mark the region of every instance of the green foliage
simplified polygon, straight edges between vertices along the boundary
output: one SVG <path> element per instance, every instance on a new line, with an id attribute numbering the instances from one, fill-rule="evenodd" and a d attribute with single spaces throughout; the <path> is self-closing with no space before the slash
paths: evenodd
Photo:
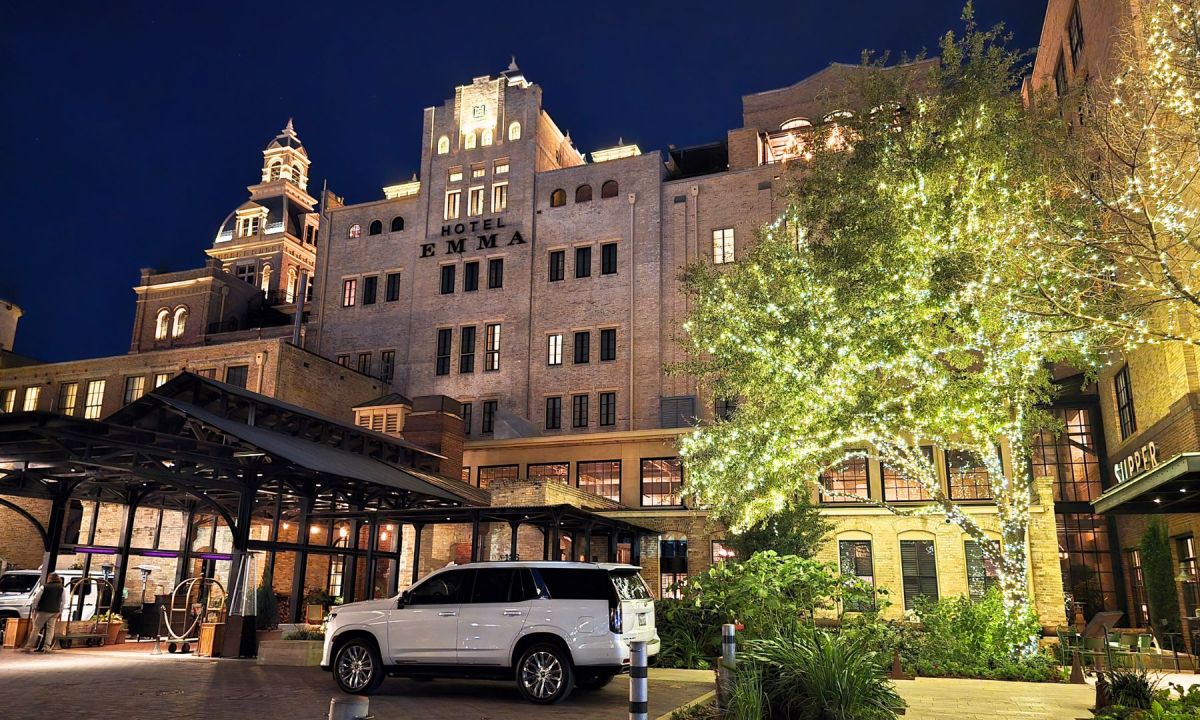
<path id="1" fill-rule="evenodd" d="M 725 720 L 762 720 L 769 711 L 769 701 L 763 685 L 763 670 L 755 661 L 747 659 L 739 664 L 736 669 L 728 700 Z"/>
<path id="2" fill-rule="evenodd" d="M 1144 669 L 1138 668 L 1113 668 L 1100 674 L 1097 680 L 1097 687 L 1110 705 L 1117 705 L 1133 709 L 1149 709 L 1154 701 L 1158 680 Z"/>
<path id="3" fill-rule="evenodd" d="M 717 611 L 679 600 L 665 599 L 655 603 L 655 620 L 661 643 L 661 650 L 654 660 L 657 666 L 670 668 L 705 669 L 712 667 L 713 659 L 720 654 L 720 624 Z"/>
<path id="4" fill-rule="evenodd" d="M 290 641 L 296 640 L 297 641 L 324 641 L 324 632 L 320 630 L 316 630 L 305 628 L 299 628 L 291 631 L 283 635 L 282 639 Z"/>
<path id="5" fill-rule="evenodd" d="M 273 585 L 273 571 L 269 569 L 264 573 L 256 592 L 256 628 L 263 631 L 275 628 L 278 624 L 279 613 L 278 602 Z"/>
<path id="6" fill-rule="evenodd" d="M 1180 633 L 1180 610 L 1177 596 L 1173 561 L 1171 556 L 1170 539 L 1166 525 L 1160 520 L 1153 520 L 1147 526 L 1140 543 L 1140 548 L 1151 628 L 1161 638 L 1166 633 Z"/>
<path id="7" fill-rule="evenodd" d="M 859 640 L 818 630 L 803 629 L 790 636 L 748 641 L 741 655 L 759 669 L 758 679 L 770 713 L 761 717 L 807 720 L 883 720 L 893 718 L 905 704 L 882 672 L 883 659 L 878 651 Z M 741 694 L 749 696 L 748 702 L 755 702 L 753 685 Z M 743 674 L 738 676 L 739 682 L 745 682 Z"/>
<path id="8" fill-rule="evenodd" d="M 1095 709 L 1093 713 L 1099 720 L 1195 720 L 1200 717 L 1200 686 L 1192 685 L 1186 688 L 1172 683 L 1167 689 L 1153 689 L 1148 704 L 1145 709 L 1121 704 L 1113 703 L 1105 707 Z M 1145 697 L 1139 689 L 1137 693 L 1138 702 L 1145 702 Z"/>
<path id="9" fill-rule="evenodd" d="M 777 512 L 754 522 L 740 532 L 730 535 L 725 543 L 736 551 L 739 557 L 748 558 L 758 552 L 770 550 L 782 555 L 794 555 L 804 557 L 813 557 L 832 529 L 832 525 L 813 504 L 808 494 L 802 494 Z"/>

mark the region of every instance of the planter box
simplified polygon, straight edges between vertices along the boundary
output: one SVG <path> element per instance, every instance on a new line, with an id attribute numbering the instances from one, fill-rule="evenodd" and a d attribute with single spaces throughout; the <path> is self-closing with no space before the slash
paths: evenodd
<path id="1" fill-rule="evenodd" d="M 324 641 L 314 640 L 268 640 L 259 643 L 257 659 L 257 664 L 264 665 L 299 666 L 316 666 L 320 663 Z"/>

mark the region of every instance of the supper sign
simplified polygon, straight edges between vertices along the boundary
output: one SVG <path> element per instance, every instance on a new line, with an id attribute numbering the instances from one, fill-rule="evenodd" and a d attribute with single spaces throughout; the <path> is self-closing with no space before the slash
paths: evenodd
<path id="1" fill-rule="evenodd" d="M 1118 483 L 1125 482 L 1155 467 L 1159 464 L 1156 444 L 1152 441 L 1145 444 L 1131 454 L 1115 464 L 1113 468 L 1115 477 Z"/>

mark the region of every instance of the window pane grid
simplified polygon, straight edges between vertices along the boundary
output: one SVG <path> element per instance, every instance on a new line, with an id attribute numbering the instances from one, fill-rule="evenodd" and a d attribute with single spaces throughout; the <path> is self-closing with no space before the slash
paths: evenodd
<path id="1" fill-rule="evenodd" d="M 822 503 L 854 502 L 858 501 L 843 495 L 851 494 L 861 497 L 869 497 L 869 484 L 868 467 L 866 458 L 853 458 L 846 461 L 837 468 L 825 471 L 820 477 L 822 490 L 821 495 Z"/>
<path id="2" fill-rule="evenodd" d="M 450 369 L 451 345 L 452 341 L 452 330 L 448 328 L 438 329 L 436 352 L 436 375 L 449 375 Z"/>
<path id="3" fill-rule="evenodd" d="M 991 498 L 989 475 L 987 468 L 977 462 L 972 453 L 960 450 L 946 450 L 947 477 L 950 497 L 956 500 L 983 500 Z"/>
<path id="4" fill-rule="evenodd" d="M 480 488 L 487 488 L 497 482 L 509 480 L 516 480 L 519 476 L 519 465 L 504 465 L 502 466 L 487 466 L 478 468 L 478 484 Z"/>
<path id="5" fill-rule="evenodd" d="M 610 426 L 615 425 L 616 415 L 616 392 L 605 392 L 599 394 L 599 422 L 600 426 Z"/>
<path id="6" fill-rule="evenodd" d="M 561 407 L 562 397 L 548 397 L 546 400 L 545 423 L 546 429 L 561 429 Z"/>
<path id="7" fill-rule="evenodd" d="M 844 540 L 839 542 L 839 569 L 842 574 L 856 577 L 874 589 L 875 583 L 873 569 L 873 557 L 871 541 L 867 540 Z M 853 612 L 866 612 L 874 609 L 874 603 L 865 599 L 858 602 L 851 601 L 845 604 L 845 610 Z"/>
<path id="8" fill-rule="evenodd" d="M 500 368 L 500 348 L 501 328 L 500 324 L 487 324 L 485 330 L 485 371 L 498 371 Z"/>
<path id="9" fill-rule="evenodd" d="M 899 471 L 885 464 L 881 463 L 883 493 L 885 501 L 898 502 L 929 501 L 931 497 L 927 489 L 919 482 L 908 478 Z M 922 447 L 921 450 L 932 468 L 933 462 L 933 447 Z"/>
<path id="10" fill-rule="evenodd" d="M 680 458 L 657 458 L 655 459 L 642 459 L 641 464 L 641 505 L 646 506 L 678 506 L 682 504 L 680 497 L 683 479 L 682 464 Z"/>
<path id="11" fill-rule="evenodd" d="M 1050 477 L 1054 482 L 1054 501 L 1077 502 L 1091 502 L 1103 492 L 1100 463 L 1096 446 L 1095 433 L 1097 429 L 1092 421 L 1092 410 L 1085 408 L 1052 409 L 1053 414 L 1064 423 L 1064 428 L 1057 437 L 1050 430 L 1043 430 L 1033 437 L 1031 465 L 1034 477 Z"/>
<path id="12" fill-rule="evenodd" d="M 588 426 L 588 403 L 589 395 L 576 395 L 572 397 L 572 427 L 577 428 L 583 428 Z"/>
<path id="13" fill-rule="evenodd" d="M 475 350 L 476 328 L 473 326 L 462 327 L 460 333 L 460 373 L 474 373 L 474 368 Z"/>
<path id="14" fill-rule="evenodd" d="M 562 364 L 562 334 L 553 334 L 548 337 L 547 364 L 551 366 L 557 366 Z"/>
<path id="15" fill-rule="evenodd" d="M 551 463 L 529 464 L 527 467 L 527 477 L 530 479 L 549 480 L 565 484 L 569 484 L 569 463 L 564 462 L 560 463 Z"/>
<path id="16" fill-rule="evenodd" d="M 620 459 L 603 461 L 581 462 L 577 463 L 577 486 L 582 490 L 615 501 L 620 501 L 620 483 L 621 463 Z"/>

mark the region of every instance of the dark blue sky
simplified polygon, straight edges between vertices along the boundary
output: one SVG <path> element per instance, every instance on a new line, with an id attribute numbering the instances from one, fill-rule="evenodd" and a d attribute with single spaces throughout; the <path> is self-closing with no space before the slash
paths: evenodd
<path id="1" fill-rule="evenodd" d="M 910 52 L 934 47 L 941 32 L 958 26 L 962 0 L 865 0 L 768 2 L 421 2 L 44 2 L 5 2 L 0 19 L 0 296 L 24 307 L 15 350 L 45 360 L 63 360 L 127 352 L 139 267 L 182 269 L 199 266 L 221 220 L 248 196 L 244 187 L 257 181 L 262 149 L 291 115 L 313 162 L 310 189 L 317 195 L 323 179 L 350 203 L 378 199 L 382 185 L 408 178 L 418 166 L 422 108 L 441 103 L 458 83 L 503 70 L 514 53 L 527 78 L 543 86 L 545 107 L 585 152 L 625 138 L 648 151 L 717 140 L 740 120 L 740 95 L 791 84 L 834 61 L 857 62 L 863 48 Z M 975 0 L 982 25 L 1004 19 L 1022 49 L 1036 46 L 1045 0 Z"/>

